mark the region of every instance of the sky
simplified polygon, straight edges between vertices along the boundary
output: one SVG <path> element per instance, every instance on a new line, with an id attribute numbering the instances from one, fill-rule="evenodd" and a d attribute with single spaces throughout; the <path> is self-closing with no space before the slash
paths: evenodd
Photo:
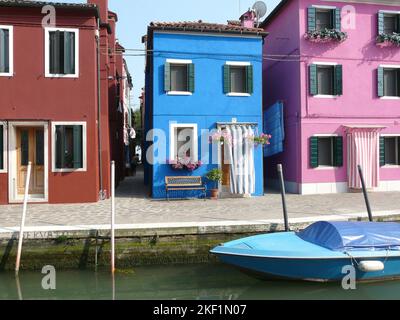
<path id="1" fill-rule="evenodd" d="M 205 22 L 226 23 L 227 20 L 235 20 L 239 18 L 242 13 L 252 6 L 255 0 L 109 0 L 109 9 L 117 13 L 118 17 L 117 32 L 117 37 L 122 45 L 128 49 L 145 49 L 141 41 L 142 36 L 146 34 L 148 24 L 152 21 L 193 21 L 202 20 Z M 125 56 L 129 70 L 133 78 L 133 86 L 131 106 L 134 109 L 139 107 L 139 98 L 141 89 L 144 85 L 144 66 L 145 60 L 143 56 Z M 281 0 L 265 0 L 269 14 Z M 52 2 L 64 2 L 85 3 L 87 0 L 64 0 Z"/>

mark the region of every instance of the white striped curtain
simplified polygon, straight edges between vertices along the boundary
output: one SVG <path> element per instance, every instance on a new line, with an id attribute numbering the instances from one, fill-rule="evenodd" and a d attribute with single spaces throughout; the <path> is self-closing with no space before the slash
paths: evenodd
<path id="1" fill-rule="evenodd" d="M 349 188 L 359 189 L 362 188 L 358 170 L 358 165 L 362 166 L 366 187 L 369 188 L 375 188 L 379 186 L 379 136 L 377 130 L 365 129 L 358 129 L 356 130 L 351 130 L 348 135 L 349 165 Z"/>
<path id="2" fill-rule="evenodd" d="M 254 145 L 248 138 L 249 136 L 254 135 L 254 131 L 251 126 L 235 125 L 231 125 L 226 128 L 227 132 L 231 134 L 232 138 L 232 142 L 226 150 L 225 159 L 228 159 L 230 166 L 230 190 L 232 194 L 251 194 L 255 192 L 255 178 L 254 155 Z"/>

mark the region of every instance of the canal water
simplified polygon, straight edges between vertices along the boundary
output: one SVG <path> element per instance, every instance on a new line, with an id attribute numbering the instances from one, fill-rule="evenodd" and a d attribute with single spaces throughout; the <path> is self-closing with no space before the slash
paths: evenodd
<path id="1" fill-rule="evenodd" d="M 203 265 L 153 266 L 140 267 L 129 270 L 120 270 L 115 277 L 115 289 L 113 293 L 113 282 L 108 271 L 62 271 L 56 272 L 56 290 L 44 290 L 41 285 L 43 276 L 40 272 L 29 272 L 21 271 L 19 279 L 19 290 L 13 273 L 0 273 L 0 300 L 21 299 L 112 299 L 114 294 L 115 299 L 142 299 L 146 300 L 163 299 L 209 299 L 213 300 L 228 299 L 234 300 L 239 299 L 400 299 L 400 281 L 392 281 L 357 284 L 356 290 L 344 290 L 339 283 L 317 283 L 270 281 L 260 280 L 242 273 L 234 268 L 219 264 L 201 264 Z"/>

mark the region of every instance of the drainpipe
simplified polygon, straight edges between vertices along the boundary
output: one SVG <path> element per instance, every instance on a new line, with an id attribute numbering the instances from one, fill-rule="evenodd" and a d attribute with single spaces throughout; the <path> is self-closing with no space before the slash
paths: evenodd
<path id="1" fill-rule="evenodd" d="M 97 90 L 98 98 L 97 96 L 98 102 L 98 116 L 97 120 L 98 134 L 98 144 L 99 142 L 98 150 L 99 172 L 100 187 L 99 196 L 100 201 L 105 199 L 103 187 L 103 182 L 102 163 L 101 148 L 102 144 L 101 131 L 101 82 L 100 59 L 100 20 L 98 17 L 97 21 L 96 40 L 97 62 L 97 84 L 98 92 Z"/>

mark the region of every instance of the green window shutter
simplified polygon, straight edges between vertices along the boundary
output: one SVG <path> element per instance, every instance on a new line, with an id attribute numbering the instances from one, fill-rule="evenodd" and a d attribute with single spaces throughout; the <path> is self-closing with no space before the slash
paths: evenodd
<path id="1" fill-rule="evenodd" d="M 340 31 L 341 29 L 341 10 L 340 8 L 336 8 L 334 11 L 334 16 L 335 14 L 334 21 L 334 27 L 335 29 Z"/>
<path id="2" fill-rule="evenodd" d="M 65 126 L 56 126 L 55 138 L 56 164 L 56 169 L 60 169 L 64 168 L 65 162 Z"/>
<path id="3" fill-rule="evenodd" d="M 318 167 L 319 163 L 318 150 L 318 137 L 311 137 L 310 140 L 310 165 L 313 169 L 314 168 Z"/>
<path id="4" fill-rule="evenodd" d="M 171 67 L 170 63 L 166 62 L 164 68 L 164 91 L 167 92 L 171 91 L 171 72 L 170 74 Z"/>
<path id="5" fill-rule="evenodd" d="M 379 35 L 384 34 L 384 14 L 383 12 L 379 12 L 378 15 L 378 33 Z"/>
<path id="6" fill-rule="evenodd" d="M 74 125 L 73 128 L 73 167 L 78 169 L 83 167 L 82 154 L 83 151 L 82 144 L 83 135 L 82 137 L 83 130 L 81 125 Z"/>
<path id="7" fill-rule="evenodd" d="M 385 153 L 385 139 L 384 137 L 380 137 L 379 141 L 380 149 L 380 166 L 384 166 L 386 164 Z"/>
<path id="8" fill-rule="evenodd" d="M 3 160 L 4 152 L 3 135 L 3 127 L 4 126 L 0 125 L 0 169 L 4 169 L 4 158 Z"/>
<path id="9" fill-rule="evenodd" d="M 384 68 L 380 67 L 379 66 L 377 73 L 377 79 L 378 93 L 378 97 L 383 97 L 384 95 Z"/>
<path id="10" fill-rule="evenodd" d="M 249 94 L 253 94 L 253 66 L 251 65 L 247 66 L 246 67 L 246 85 L 247 93 Z"/>
<path id="11" fill-rule="evenodd" d="M 400 14 L 398 14 L 397 17 L 397 33 L 400 33 Z"/>
<path id="12" fill-rule="evenodd" d="M 310 95 L 317 95 L 318 93 L 318 89 L 317 70 L 317 65 L 313 64 L 312 63 L 309 67 L 309 73 L 310 91 Z"/>
<path id="13" fill-rule="evenodd" d="M 343 69 L 342 65 L 336 65 L 334 69 L 335 72 L 334 73 L 334 94 L 339 96 L 343 94 Z"/>
<path id="14" fill-rule="evenodd" d="M 316 29 L 316 8 L 310 7 L 308 9 L 308 31 L 315 31 Z"/>
<path id="15" fill-rule="evenodd" d="M 64 73 L 67 74 L 74 74 L 75 72 L 75 33 L 73 32 L 64 32 Z"/>
<path id="16" fill-rule="evenodd" d="M 336 167 L 342 167 L 343 165 L 343 137 L 339 136 L 341 137 L 335 137 L 334 140 L 334 158 L 333 165 Z"/>
<path id="17" fill-rule="evenodd" d="M 194 92 L 195 88 L 195 66 L 192 62 L 192 64 L 188 64 L 188 91 L 192 93 Z"/>
<path id="18" fill-rule="evenodd" d="M 223 69 L 224 85 L 223 83 L 224 93 L 226 94 L 231 92 L 231 87 L 230 70 L 230 66 L 228 65 L 224 65 Z"/>
<path id="19" fill-rule="evenodd" d="M 50 57 L 50 63 L 49 70 L 51 74 L 61 74 L 60 55 L 61 55 L 60 51 L 60 47 L 61 35 L 60 31 L 54 31 L 56 32 L 51 32 L 49 33 Z"/>

